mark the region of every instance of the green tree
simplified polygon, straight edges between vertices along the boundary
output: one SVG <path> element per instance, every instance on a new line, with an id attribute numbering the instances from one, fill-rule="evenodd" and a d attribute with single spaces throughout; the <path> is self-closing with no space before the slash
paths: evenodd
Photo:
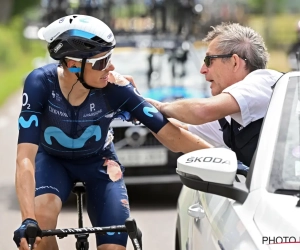
<path id="1" fill-rule="evenodd" d="M 28 9 L 32 7 L 40 4 L 40 0 L 25 0 L 27 1 L 21 0 L 14 0 L 14 3 L 12 12 L 12 16 L 21 14 Z M 10 1 L 12 0 L 8 0 Z"/>
<path id="2" fill-rule="evenodd" d="M 6 24 L 7 23 L 11 20 L 12 17 L 23 13 L 25 11 L 33 6 L 38 5 L 40 1 L 41 0 L 25 0 L 27 1 L 21 0 L 0 0 L 0 7 L 1 5 L 0 12 L 0 23 Z"/>
<path id="3" fill-rule="evenodd" d="M 267 4 L 270 4 L 271 4 L 272 8 L 272 12 L 277 14 L 280 13 L 284 12 L 286 8 L 285 9 L 285 5 L 286 1 L 285 0 L 248 0 L 249 2 L 249 7 L 250 7 L 252 11 L 251 12 L 258 14 L 264 14 Z M 267 2 L 269 1 L 269 3 Z"/>

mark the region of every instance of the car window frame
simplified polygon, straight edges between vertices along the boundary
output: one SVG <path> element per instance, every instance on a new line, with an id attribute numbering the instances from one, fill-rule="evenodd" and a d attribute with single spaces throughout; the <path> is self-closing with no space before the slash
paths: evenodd
<path id="1" fill-rule="evenodd" d="M 254 180 L 253 179 L 255 175 L 256 168 L 262 167 L 260 161 L 261 163 L 260 156 L 257 151 L 263 150 L 262 141 L 265 141 L 269 134 L 263 134 L 266 122 L 269 123 L 271 122 L 265 120 L 272 120 L 272 116 L 275 114 L 269 114 L 270 106 L 280 105 L 280 113 L 277 113 L 280 117 L 283 109 L 283 108 L 287 87 L 285 87 L 284 93 L 280 92 L 282 88 L 282 84 L 287 86 L 291 78 L 296 77 L 300 78 L 300 72 L 292 72 L 284 73 L 283 74 L 272 87 L 273 90 L 267 111 L 267 112 L 263 121 L 261 129 L 259 136 L 257 147 L 256 149 L 250 165 L 246 180 L 246 186 L 248 190 L 255 189 L 262 184 L 263 180 L 259 180 L 261 183 L 253 185 Z M 276 132 L 278 133 L 280 125 L 278 123 L 275 127 L 276 127 Z M 273 148 L 273 153 L 274 155 L 275 149 L 275 143 L 271 145 Z M 271 171 L 268 170 L 268 178 L 267 182 L 269 181 L 270 173 Z M 272 156 L 271 162 L 273 162 L 273 155 Z M 276 136 L 276 142 L 277 140 L 277 134 Z M 276 94 L 274 97 L 274 92 Z M 274 108 L 272 106 L 272 111 Z"/>

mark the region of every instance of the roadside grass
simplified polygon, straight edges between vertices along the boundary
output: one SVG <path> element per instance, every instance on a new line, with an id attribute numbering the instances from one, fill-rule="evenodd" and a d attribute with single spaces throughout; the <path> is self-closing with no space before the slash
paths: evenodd
<path id="1" fill-rule="evenodd" d="M 8 67 L 0 67 L 1 82 L 0 83 L 0 106 L 4 103 L 7 97 L 21 87 L 26 76 L 33 68 L 32 61 L 35 57 L 40 56 L 41 56 L 41 54 L 33 51 L 34 52 L 26 53 L 21 53 L 15 61 L 15 65 L 11 65 L 8 69 Z"/>
<path id="2" fill-rule="evenodd" d="M 22 59 L 18 62 L 15 63 L 17 64 L 10 69 L 0 69 L 1 78 L 0 89 L 0 106 L 4 103 L 7 97 L 21 87 L 25 78 L 29 71 L 31 71 L 33 67 L 31 62 L 33 58 L 29 55 L 22 55 Z"/>
<path id="3" fill-rule="evenodd" d="M 32 60 L 36 57 L 45 55 L 45 45 L 39 41 L 32 41 L 26 40 L 23 35 L 22 19 L 14 19 L 9 25 L 5 26 L 1 25 L 0 28 L 0 74 L 1 78 L 0 87 L 0 105 L 2 105 L 5 101 L 8 96 L 20 88 L 23 82 L 24 78 L 33 67 Z"/>

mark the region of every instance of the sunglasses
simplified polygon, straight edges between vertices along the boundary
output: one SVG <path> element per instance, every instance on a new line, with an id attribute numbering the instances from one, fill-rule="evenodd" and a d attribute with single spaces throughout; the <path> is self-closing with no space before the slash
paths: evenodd
<path id="1" fill-rule="evenodd" d="M 208 67 L 211 65 L 211 59 L 222 58 L 229 58 L 233 56 L 233 54 L 226 54 L 222 55 L 209 55 L 205 56 L 204 61 L 204 62 L 207 68 Z"/>
<path id="2" fill-rule="evenodd" d="M 106 54 L 105 55 L 101 57 L 95 58 L 86 59 L 86 63 L 91 63 L 92 65 L 92 69 L 95 70 L 102 71 L 106 69 L 111 59 L 111 57 L 113 50 L 112 50 Z M 76 61 L 80 62 L 83 60 L 79 58 L 67 57 L 66 58 Z"/>

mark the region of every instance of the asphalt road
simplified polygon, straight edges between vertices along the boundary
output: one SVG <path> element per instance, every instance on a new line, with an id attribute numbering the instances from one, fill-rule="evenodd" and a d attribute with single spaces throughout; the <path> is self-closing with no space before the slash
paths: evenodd
<path id="1" fill-rule="evenodd" d="M 131 216 L 136 219 L 138 225 L 141 229 L 143 233 L 143 244 L 145 250 L 149 249 L 162 250 L 174 249 L 175 243 L 176 203 L 177 197 L 180 190 L 180 186 L 162 186 L 150 187 L 144 186 L 134 187 L 129 186 L 128 188 L 131 210 Z M 21 101 L 21 92 L 17 92 L 0 108 L 0 200 L 0 244 L 3 249 L 17 249 L 12 239 L 13 231 L 19 226 L 21 221 L 18 203 L 16 198 L 14 184 L 15 163 L 18 126 L 17 120 Z M 72 196 L 64 206 L 58 222 L 58 228 L 77 227 L 76 201 Z M 59 240 L 60 249 L 75 249 L 75 237 L 69 236 L 66 238 Z M 90 226 L 86 211 L 84 214 L 84 226 Z M 94 249 L 94 236 L 89 236 L 91 249 Z M 130 242 L 127 249 L 133 249 Z"/>

